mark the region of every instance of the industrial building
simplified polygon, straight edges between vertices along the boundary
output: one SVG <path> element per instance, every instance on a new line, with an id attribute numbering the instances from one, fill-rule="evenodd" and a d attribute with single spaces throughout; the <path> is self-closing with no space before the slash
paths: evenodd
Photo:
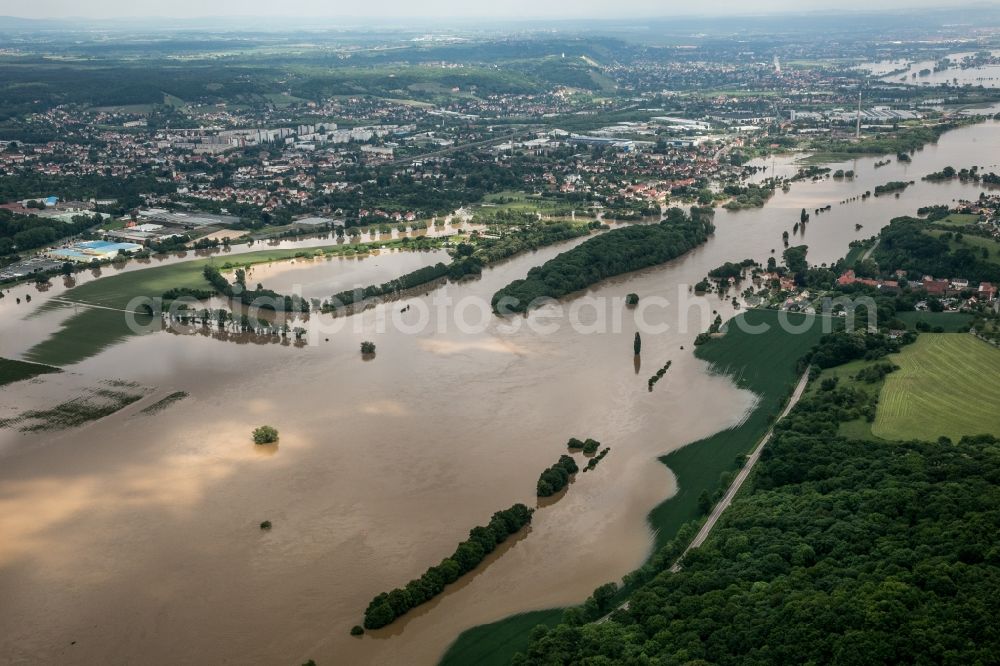
<path id="1" fill-rule="evenodd" d="M 82 241 L 60 248 L 51 250 L 46 254 L 50 259 L 82 263 L 88 263 L 97 260 L 113 259 L 121 252 L 128 254 L 142 249 L 142 245 L 134 243 L 122 243 L 106 241 Z"/>
<path id="2" fill-rule="evenodd" d="M 146 209 L 138 212 L 138 218 L 163 225 L 183 228 L 187 230 L 212 226 L 226 227 L 240 223 L 240 218 L 228 215 L 221 215 L 198 212 L 189 213 L 170 211 L 163 209 Z"/>

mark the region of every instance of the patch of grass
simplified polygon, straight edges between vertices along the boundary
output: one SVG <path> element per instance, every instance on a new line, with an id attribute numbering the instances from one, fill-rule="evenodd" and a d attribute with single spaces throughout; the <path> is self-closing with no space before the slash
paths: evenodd
<path id="1" fill-rule="evenodd" d="M 659 458 L 677 475 L 678 493 L 651 511 L 649 518 L 656 535 L 655 548 L 661 548 L 674 537 L 681 526 L 701 516 L 697 499 L 702 490 L 712 494 L 721 489 L 720 476 L 725 472 L 737 469 L 736 457 L 750 452 L 763 436 L 793 390 L 799 376 L 797 369 L 798 362 L 818 341 L 823 332 L 824 318 L 802 314 L 752 309 L 738 316 L 725 335 L 698 347 L 695 352 L 697 357 L 709 362 L 714 372 L 732 377 L 737 385 L 758 395 L 758 403 L 744 421 L 737 426 L 686 446 Z M 749 333 L 736 326 L 740 322 L 754 326 L 767 325 L 768 331 L 758 334 Z M 780 317 L 804 329 L 801 333 L 786 332 L 780 325 Z"/>
<path id="2" fill-rule="evenodd" d="M 873 431 L 879 437 L 894 440 L 932 440 L 938 436 L 947 436 L 957 442 L 962 436 L 1000 432 L 1000 381 L 1000 351 L 971 335 L 954 333 L 938 334 L 924 333 L 912 344 L 889 358 L 901 368 L 887 376 L 880 398 Z"/>
<path id="3" fill-rule="evenodd" d="M 978 255 L 985 249 L 988 255 L 988 260 L 993 263 L 1000 263 L 1000 243 L 990 238 L 966 234 L 965 233 L 960 241 L 953 238 L 949 241 L 949 249 L 953 252 L 963 248 L 971 250 Z M 931 229 L 924 232 L 932 237 L 939 237 L 948 231 L 938 230 Z"/>
<path id="4" fill-rule="evenodd" d="M 917 322 L 923 322 L 933 327 L 941 326 L 945 332 L 966 332 L 974 317 L 970 313 L 947 312 L 913 311 L 907 312 L 897 312 L 896 317 L 905 323 L 909 330 L 914 330 Z"/>
<path id="5" fill-rule="evenodd" d="M 853 268 L 857 263 L 871 247 L 871 243 L 865 243 L 850 247 L 848 252 L 844 259 L 844 264 L 846 268 Z"/>
<path id="6" fill-rule="evenodd" d="M 507 666 L 515 653 L 527 649 L 531 630 L 538 625 L 553 627 L 559 623 L 563 614 L 563 609 L 550 609 L 519 614 L 490 624 L 477 626 L 463 632 L 449 648 L 439 663 L 439 666 Z"/>
<path id="7" fill-rule="evenodd" d="M 935 225 L 939 225 L 959 227 L 964 227 L 977 224 L 979 220 L 979 216 L 974 214 L 967 214 L 953 213 L 940 220 L 934 222 Z"/>
<path id="8" fill-rule="evenodd" d="M 86 308 L 73 315 L 62 324 L 61 328 L 52 335 L 27 351 L 25 355 L 29 360 L 59 366 L 69 365 L 90 357 L 134 334 L 127 325 L 125 313 L 113 310 L 93 308 Z M 136 320 L 140 323 L 149 322 L 149 316 L 137 315 Z"/>
<path id="9" fill-rule="evenodd" d="M 45 365 L 15 360 L 0 358 L 0 386 L 32 378 L 39 375 L 60 372 L 58 368 Z"/>
<path id="10" fill-rule="evenodd" d="M 102 389 L 92 389 L 82 396 L 65 402 L 48 409 L 28 410 L 14 417 L 0 420 L 0 428 L 16 427 L 22 432 L 50 432 L 79 426 L 108 416 L 144 397 L 145 392 L 132 393 Z"/>
<path id="11" fill-rule="evenodd" d="M 156 107 L 152 104 L 132 104 L 130 105 L 106 106 L 95 107 L 95 111 L 114 113 L 128 114 L 149 115 Z"/>
<path id="12" fill-rule="evenodd" d="M 538 213 L 547 218 L 564 216 L 568 221 L 571 211 L 575 210 L 580 222 L 589 216 L 586 202 L 571 203 L 547 198 L 521 191 L 507 190 L 496 194 L 487 195 L 484 199 L 483 204 L 477 208 L 478 221 L 489 221 L 490 214 L 494 211 L 506 210 L 519 212 Z"/>
<path id="13" fill-rule="evenodd" d="M 150 415 L 155 414 L 165 409 L 176 402 L 185 399 L 189 394 L 184 391 L 177 391 L 142 409 L 140 413 L 146 415 Z"/>

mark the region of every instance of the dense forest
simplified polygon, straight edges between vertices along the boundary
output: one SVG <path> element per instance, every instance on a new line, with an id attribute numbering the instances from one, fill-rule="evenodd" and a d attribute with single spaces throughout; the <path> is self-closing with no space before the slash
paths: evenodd
<path id="1" fill-rule="evenodd" d="M 584 288 L 606 278 L 662 263 L 681 255 L 707 240 L 714 229 L 706 214 L 694 207 L 690 216 L 680 209 L 672 208 L 667 213 L 665 220 L 656 224 L 622 227 L 593 238 L 529 271 L 526 279 L 514 281 L 494 294 L 492 301 L 494 310 L 499 313 L 522 312 L 530 308 L 533 301 L 542 298 L 557 298 Z"/>
<path id="2" fill-rule="evenodd" d="M 752 478 L 752 489 L 738 497 L 704 545 L 686 555 L 680 572 L 664 571 L 632 595 L 627 608 L 614 611 L 611 622 L 584 624 L 585 616 L 574 608 L 556 629 L 537 628 L 527 653 L 516 656 L 515 664 L 792 664 L 994 663 L 1000 651 L 1000 632 L 992 620 L 1000 609 L 1000 441 L 988 435 L 959 441 L 893 443 L 849 440 L 837 435 L 838 423 L 870 410 L 870 398 L 857 389 L 832 386 L 804 400 L 779 425 Z"/>
<path id="3" fill-rule="evenodd" d="M 892 220 L 889 226 L 882 229 L 880 242 L 873 254 L 873 258 L 883 272 L 889 272 L 901 269 L 910 272 L 911 279 L 917 279 L 924 274 L 945 278 L 964 278 L 975 284 L 981 281 L 1000 282 L 1000 266 L 989 261 L 987 252 L 985 257 L 983 250 L 970 247 L 959 247 L 953 250 L 947 237 L 934 237 L 926 233 L 929 224 L 924 220 L 910 217 L 900 217 Z"/>
<path id="4" fill-rule="evenodd" d="M 482 238 L 476 243 L 475 255 L 488 264 L 508 258 L 525 251 L 535 250 L 553 243 L 588 235 L 591 229 L 600 224 L 587 226 L 565 222 L 552 222 L 554 223 L 529 225 L 517 231 L 507 232 L 500 238 Z"/>
<path id="5" fill-rule="evenodd" d="M 18 215 L 4 209 L 0 209 L 0 258 L 19 252 L 49 245 L 63 238 L 81 233 L 101 222 L 100 216 L 81 215 L 74 218 L 72 222 L 66 222 L 56 219 L 41 218 L 33 215 Z"/>
<path id="6" fill-rule="evenodd" d="M 35 173 L 5 175 L 0 181 L 0 200 L 7 201 L 28 198 L 39 198 L 56 195 L 61 201 L 87 201 L 91 199 L 116 199 L 113 211 L 122 214 L 143 204 L 141 193 L 163 195 L 176 192 L 176 185 L 171 182 L 163 182 L 151 174 L 140 174 L 132 176 L 112 178 L 94 174 L 83 176 L 57 176 Z"/>

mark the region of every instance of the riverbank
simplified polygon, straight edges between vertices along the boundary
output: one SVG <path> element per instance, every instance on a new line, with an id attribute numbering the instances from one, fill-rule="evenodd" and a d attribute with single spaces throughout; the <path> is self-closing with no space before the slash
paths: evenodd
<path id="1" fill-rule="evenodd" d="M 675 475 L 678 491 L 648 514 L 649 525 L 654 534 L 654 554 L 673 540 L 684 525 L 703 516 L 698 499 L 703 492 L 716 497 L 723 492 L 742 463 L 741 457 L 749 453 L 765 434 L 791 393 L 799 373 L 799 361 L 812 347 L 823 333 L 824 318 L 770 310 L 748 310 L 736 318 L 749 326 L 742 327 L 731 321 L 725 335 L 697 348 L 694 356 L 710 363 L 713 372 L 730 378 L 736 386 L 758 395 L 757 403 L 742 423 L 674 451 L 658 459 Z M 442 666 L 463 666 L 474 664 L 493 666 L 508 664 L 515 653 L 527 647 L 531 630 L 538 625 L 555 626 L 562 619 L 563 609 L 549 609 L 515 616 L 463 632 L 450 647 L 440 662 Z M 803 330 L 798 333 L 789 333 L 781 327 L 782 319 Z M 747 328 L 768 326 L 767 333 L 750 334 Z"/>
<path id="2" fill-rule="evenodd" d="M 53 335 L 32 347 L 25 355 L 26 360 L 60 366 L 77 363 L 136 333 L 129 328 L 124 315 L 128 312 L 139 313 L 129 305 L 135 297 L 158 298 L 171 289 L 203 290 L 212 288 L 203 275 L 205 266 L 214 266 L 224 270 L 236 267 L 247 267 L 278 262 L 309 262 L 337 258 L 364 258 L 384 250 L 409 250 L 418 251 L 440 247 L 448 237 L 438 237 L 409 242 L 397 240 L 358 244 L 329 245 L 306 248 L 275 248 L 249 252 L 233 256 L 216 256 L 201 258 L 112 275 L 76 286 L 41 307 L 39 314 L 72 308 L 74 312 Z"/>

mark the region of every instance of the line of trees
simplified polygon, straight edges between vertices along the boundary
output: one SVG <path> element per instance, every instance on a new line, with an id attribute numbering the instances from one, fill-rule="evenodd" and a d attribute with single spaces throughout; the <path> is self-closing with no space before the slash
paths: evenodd
<path id="1" fill-rule="evenodd" d="M 237 300 L 245 305 L 257 307 L 261 309 L 288 312 L 309 312 L 310 308 L 308 301 L 297 296 L 282 295 L 271 290 L 265 289 L 260 286 L 253 290 L 247 288 L 245 280 L 245 272 L 241 269 L 237 269 L 235 282 L 231 284 L 214 265 L 206 265 L 203 270 L 204 277 L 217 291 L 232 299 Z"/>
<path id="2" fill-rule="evenodd" d="M 714 230 L 709 215 L 694 207 L 690 216 L 679 208 L 668 210 L 665 220 L 657 224 L 623 227 L 592 238 L 577 246 L 530 270 L 526 278 L 512 282 L 494 294 L 492 304 L 494 311 L 500 314 L 526 311 L 542 298 L 558 298 L 585 288 L 606 278 L 666 262 L 683 254 L 704 242 Z"/>
<path id="3" fill-rule="evenodd" d="M 650 392 L 657 382 L 662 378 L 672 365 L 672 361 L 668 360 L 657 372 L 648 379 L 648 388 Z"/>
<path id="4" fill-rule="evenodd" d="M 591 438 L 582 441 L 574 437 L 568 441 L 567 446 L 570 451 L 581 450 L 586 455 L 591 455 L 596 454 L 601 443 Z"/>
<path id="5" fill-rule="evenodd" d="M 589 459 L 586 466 L 583 471 L 585 472 L 594 469 L 599 463 L 610 451 L 610 447 L 605 447 L 607 448 L 602 449 L 599 454 L 594 457 Z"/>
<path id="6" fill-rule="evenodd" d="M 579 468 L 574 458 L 563 453 L 555 464 L 544 470 L 541 474 L 537 483 L 537 497 L 548 497 L 562 490 L 569 482 L 570 476 L 578 472 Z"/>
<path id="7" fill-rule="evenodd" d="M 340 307 L 348 306 L 366 299 L 390 295 L 436 281 L 448 277 L 450 273 L 450 267 L 441 261 L 431 266 L 423 267 L 380 285 L 372 285 L 362 288 L 342 291 L 334 295 L 331 300 L 323 304 L 323 310 L 334 310 Z"/>
<path id="8" fill-rule="evenodd" d="M 203 289 L 184 287 L 176 287 L 167 290 L 162 295 L 163 301 L 171 301 L 183 298 L 188 298 L 196 300 L 206 300 L 216 294 L 216 291 L 208 289 Z"/>
<path id="9" fill-rule="evenodd" d="M 905 181 L 891 181 L 885 184 L 876 186 L 874 189 L 874 195 L 877 197 L 881 195 L 905 190 L 913 182 Z"/>
<path id="10" fill-rule="evenodd" d="M 519 502 L 505 510 L 496 512 L 486 526 L 478 526 L 470 530 L 469 538 L 461 543 L 450 557 L 445 558 L 439 565 L 431 567 L 419 578 L 412 580 L 403 587 L 375 596 L 365 611 L 364 629 L 375 629 L 386 626 L 413 608 L 430 600 L 444 591 L 445 587 L 473 569 L 501 543 L 530 523 L 534 510 Z"/>
<path id="11" fill-rule="evenodd" d="M 471 275 L 479 275 L 485 265 L 497 262 L 523 252 L 586 235 L 591 231 L 589 225 L 577 225 L 561 222 L 543 224 L 534 224 L 518 230 L 507 231 L 499 238 L 482 238 L 474 245 L 470 243 L 460 243 L 451 262 L 447 264 L 440 262 L 434 265 L 421 268 L 379 285 L 372 285 L 362 288 L 339 292 L 322 305 L 325 311 L 334 310 L 368 299 L 390 296 L 444 279 L 459 280 Z"/>

